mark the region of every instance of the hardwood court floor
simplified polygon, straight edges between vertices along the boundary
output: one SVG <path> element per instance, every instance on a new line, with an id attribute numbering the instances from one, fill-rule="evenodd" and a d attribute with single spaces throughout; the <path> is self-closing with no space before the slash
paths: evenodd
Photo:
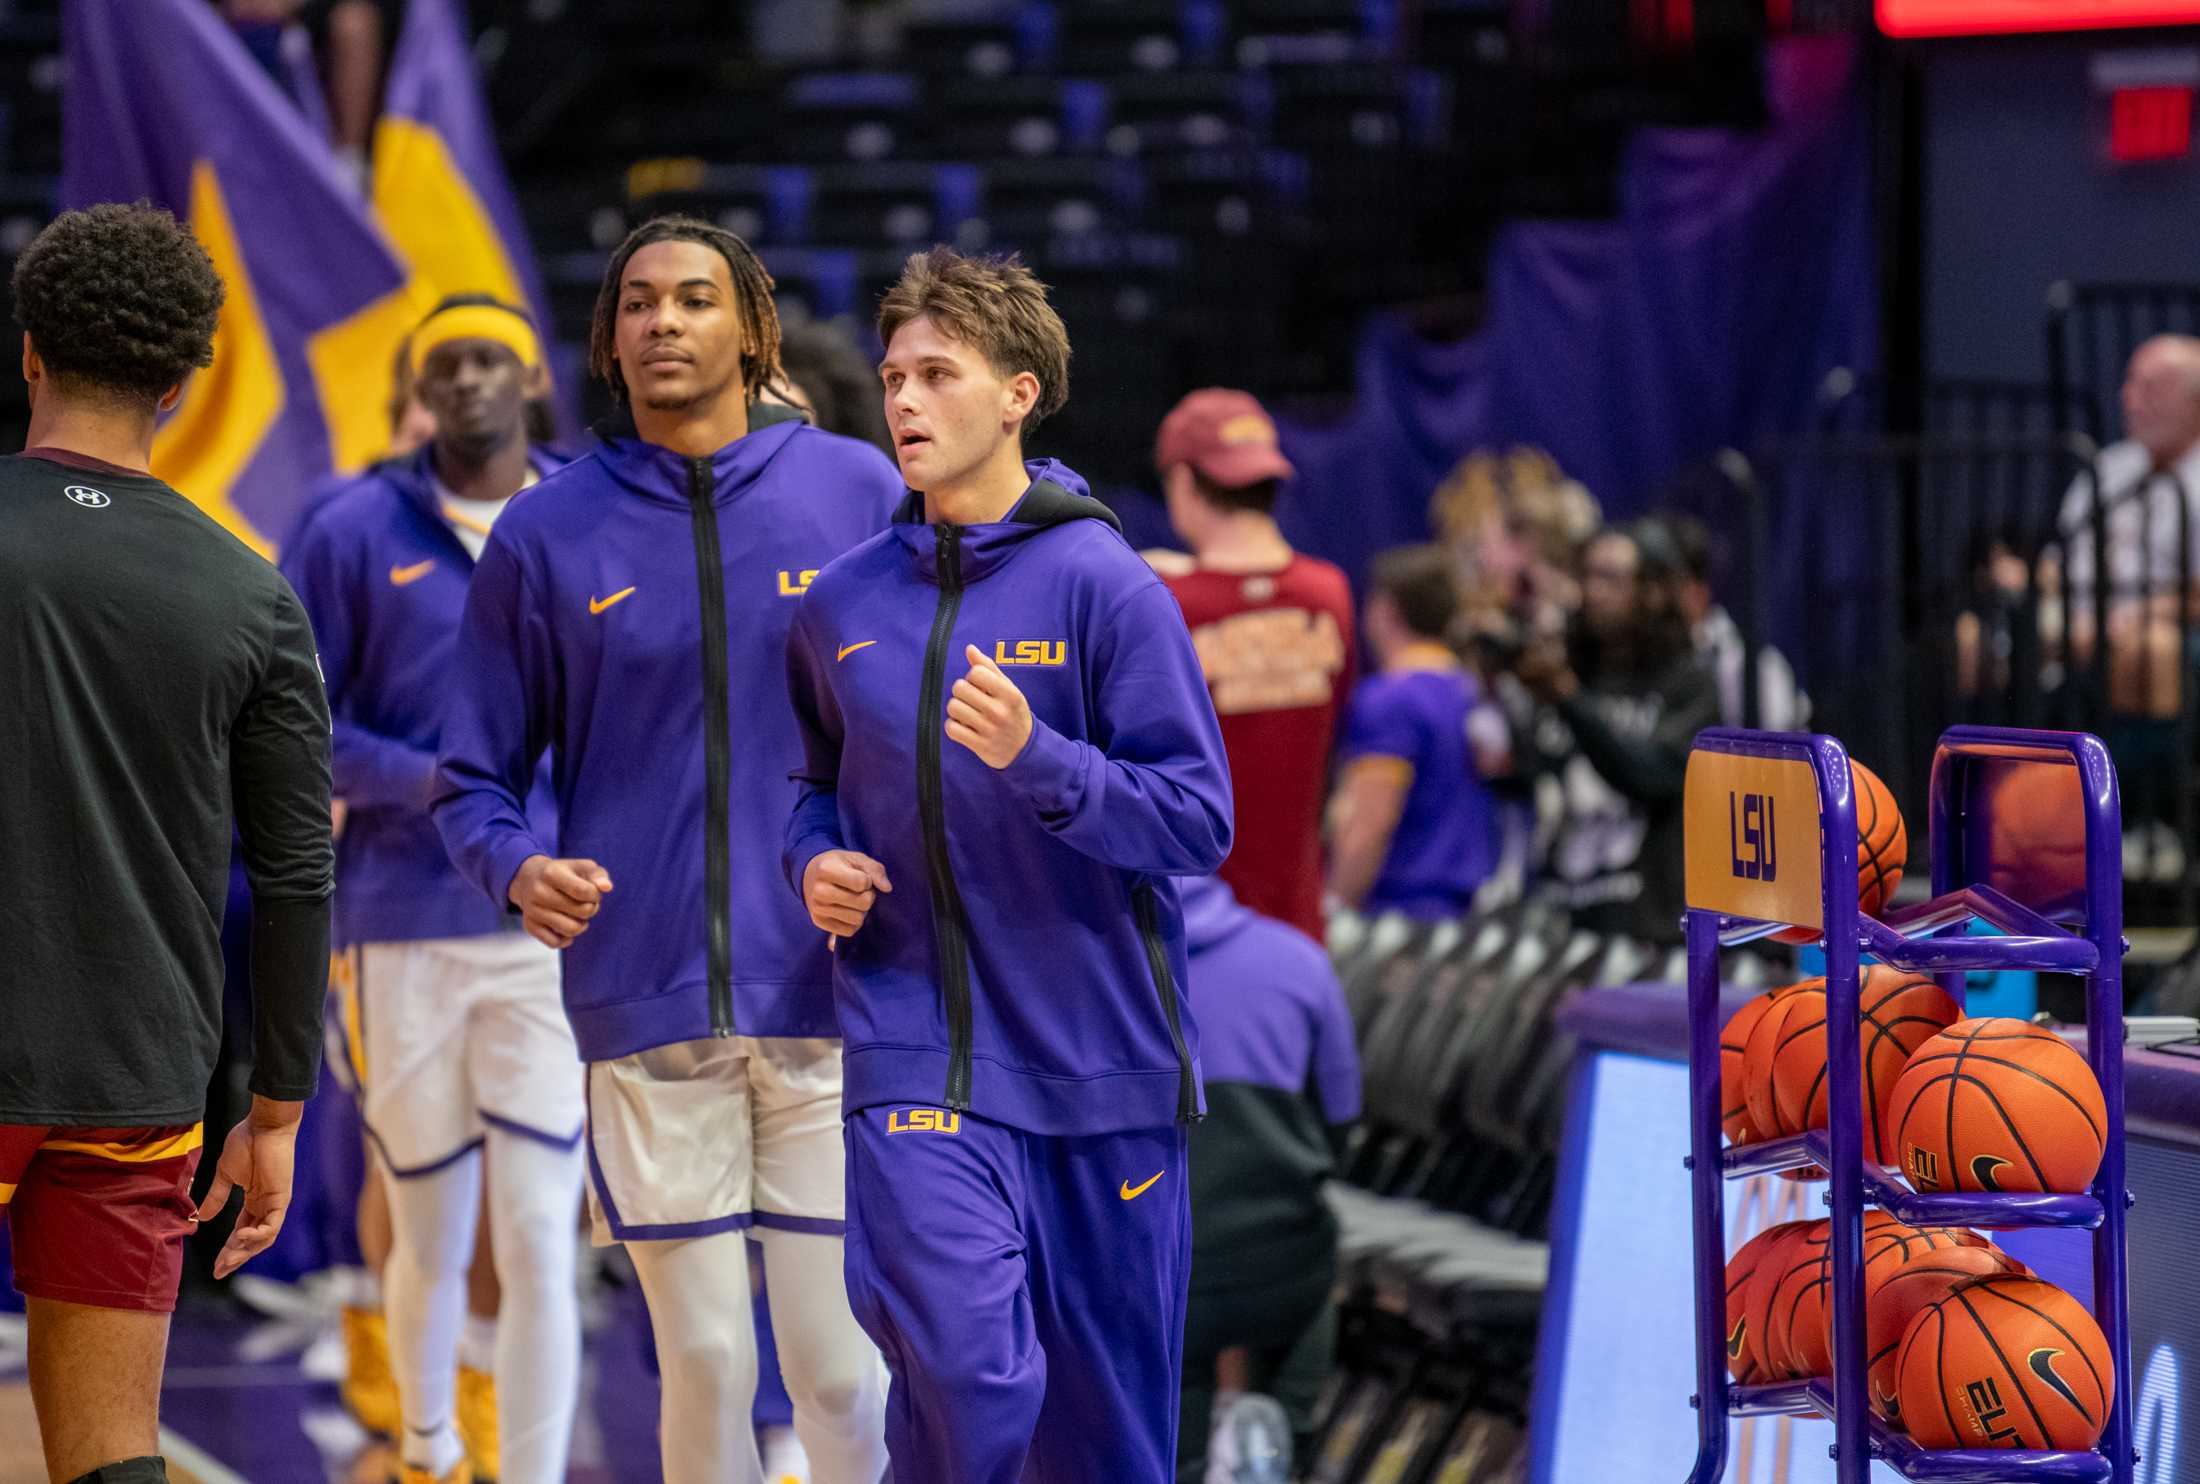
<path id="1" fill-rule="evenodd" d="M 163 1445 L 174 1484 L 381 1484 L 390 1477 L 388 1446 L 365 1435 L 340 1406 L 333 1384 L 309 1376 L 303 1353 L 318 1335 L 294 1322 L 249 1315 L 231 1308 L 194 1308 L 186 1303 L 173 1327 L 162 1402 Z M 638 1294 L 620 1294 L 587 1338 L 568 1484 L 662 1484 L 656 1449 L 657 1383 L 644 1359 L 647 1333 Z M 0 1484 L 46 1484 L 22 1362 L 19 1315 L 0 1314 Z"/>

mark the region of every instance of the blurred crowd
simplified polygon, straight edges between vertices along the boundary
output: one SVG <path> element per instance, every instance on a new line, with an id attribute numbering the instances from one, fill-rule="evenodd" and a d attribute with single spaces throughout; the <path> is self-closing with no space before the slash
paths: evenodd
<path id="1" fill-rule="evenodd" d="M 1560 904 L 1590 928 L 1661 944 L 1679 941 L 1681 800 L 1689 743 L 1703 726 L 1742 723 L 1748 645 L 1712 587 L 1715 539 L 1697 519 L 1672 513 L 1607 524 L 1596 500 L 1541 450 L 1476 451 L 1452 470 L 1430 499 L 1431 542 L 1385 552 L 1372 563 L 1356 613 L 1344 573 L 1291 549 L 1272 515 L 1279 481 L 1290 474 L 1259 404 L 1243 394 L 1208 390 L 1189 397 L 1164 426 L 1156 456 L 1172 523 L 1190 553 L 1148 553 L 1185 605 L 1230 747 L 1241 837 L 1226 871 L 1241 898 L 1316 933 L 1331 909 L 1438 919 L 1531 894 Z M 1781 729 L 1805 725 L 1810 708 L 1778 650 L 1758 649 L 1757 724 Z"/>
<path id="2" fill-rule="evenodd" d="M 386 58 L 402 12 L 398 0 L 215 0 L 257 61 L 300 108 L 309 124 L 333 141 L 340 159 L 355 178 L 363 182 Z"/>
<path id="3" fill-rule="evenodd" d="M 1244 840 L 1230 865 L 1241 897 L 1318 933 L 1326 909 L 1440 918 L 1530 895 L 1562 905 L 1585 927 L 1663 945 L 1679 941 L 1682 901 L 1681 801 L 1690 739 L 1705 725 L 1807 728 L 1812 705 L 1777 647 L 1749 644 L 1713 584 L 1734 558 L 1699 519 L 1675 511 L 1609 524 L 1593 496 L 1540 449 L 1478 450 L 1461 461 L 1431 495 L 1429 544 L 1386 552 L 1371 564 L 1356 614 L 1343 573 L 1290 550 L 1272 516 L 1281 456 L 1239 481 L 1164 430 L 1158 458 L 1172 522 L 1191 554 L 1149 554 L 1184 599 L 1232 750 Z M 2024 642 L 2038 671 L 2024 682 L 2051 692 L 2075 675 L 2098 679 L 2110 741 L 2128 775 L 2173 775 L 2200 593 L 2200 338 L 2164 334 L 2139 346 L 2121 394 L 2126 432 L 2068 486 L 2045 541 L 1985 543 L 1974 566 L 1978 595 L 1956 618 L 1954 691 L 1985 714 L 2013 688 Z M 2126 874 L 2178 879 L 2186 869 L 2181 845 L 2145 786 L 2138 787 Z M 1318 859 L 1324 911 L 1310 910 L 1305 878 Z M 1298 895 L 1272 904 L 1264 880 L 1294 878 Z M 1247 397 L 1240 418 L 1265 417 Z M 1277 719 L 1321 715 L 1323 726 Z"/>
<path id="4" fill-rule="evenodd" d="M 2074 475 L 2043 533 L 1987 527 L 1969 552 L 1969 590 L 1952 626 L 1955 692 L 1982 721 L 2007 713 L 2020 695 L 2045 696 L 2057 724 L 2104 731 L 2126 784 L 2126 879 L 2176 883 L 2187 876 L 2187 855 L 2171 795 L 2190 768 L 2185 670 L 2200 653 L 2193 638 L 2200 603 L 2200 337 L 2163 333 L 2140 343 L 2127 364 L 2119 396 L 2125 433 Z"/>

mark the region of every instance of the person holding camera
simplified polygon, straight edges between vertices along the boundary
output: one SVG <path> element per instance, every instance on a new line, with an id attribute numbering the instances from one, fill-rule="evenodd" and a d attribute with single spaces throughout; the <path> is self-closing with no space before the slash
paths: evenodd
<path id="1" fill-rule="evenodd" d="M 1582 606 L 1566 637 L 1531 640 L 1511 668 L 1536 705 L 1519 739 L 1518 764 L 1536 779 L 1540 814 L 1551 833 L 1545 867 L 1548 889 L 1583 928 L 1671 944 L 1681 939 L 1683 794 L 1689 748 L 1697 731 L 1720 721 L 1718 683 L 1695 645 L 1678 593 L 1683 571 L 1679 549 L 1663 523 L 1647 520 L 1603 531 L 1587 542 L 1581 562 Z"/>

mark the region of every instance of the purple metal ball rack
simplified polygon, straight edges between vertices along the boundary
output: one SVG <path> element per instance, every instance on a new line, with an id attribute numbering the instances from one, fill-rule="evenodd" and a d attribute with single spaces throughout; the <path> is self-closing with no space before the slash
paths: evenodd
<path id="1" fill-rule="evenodd" d="M 1831 736 L 1715 728 L 1698 734 L 1691 757 L 1688 816 L 1691 835 L 1718 832 L 1717 852 L 1733 856 L 1733 875 L 1771 878 L 1768 848 L 1737 824 L 1752 808 L 1727 783 L 1767 764 L 1807 763 L 1815 780 L 1818 885 L 1826 956 L 1829 1129 L 1737 1149 L 1722 1148 L 1718 951 L 1789 926 L 1701 905 L 1694 859 L 1709 841 L 1693 842 L 1687 915 L 1691 1125 L 1699 1453 L 1688 1484 L 1714 1484 L 1725 1476 L 1731 1416 L 1817 1413 L 1833 1420 L 1836 1484 L 1866 1484 L 1875 1457 L 1907 1479 L 1959 1484 L 2047 1481 L 2131 1484 L 2134 1462 L 2125 1233 L 2127 1205 L 2124 1130 L 2121 825 L 2117 779 L 2105 745 L 2089 734 L 1957 726 L 1941 736 L 1932 766 L 1929 815 L 1932 900 L 1876 919 L 1859 911 L 1855 801 L 1847 751 Z M 1868 1404 L 1862 1283 L 1862 1219 L 1872 1205 L 1911 1225 L 2083 1228 L 2094 1232 L 2094 1309 L 2116 1367 L 2110 1418 L 2096 1451 L 1924 1450 L 1882 1421 Z M 2103 1163 L 2088 1195 L 1917 1193 L 1863 1151 L 1858 1000 L 1861 951 L 1897 968 L 1932 974 L 1960 1006 L 1966 970 L 2031 969 L 2087 976 L 2088 1055 L 2105 1097 L 2108 1125 Z M 1733 1386 L 1727 1371 L 1722 1180 L 1810 1166 L 1830 1172 L 1833 1345 L 1832 1377 L 1771 1385 Z M 2076 768 L 2083 825 L 2042 836 L 2036 797 L 2015 839 L 2016 810 L 1995 807 L 2014 783 L 2039 784 L 2038 768 Z M 1974 918 L 2008 936 L 1961 936 Z M 1756 817 L 1769 841 L 1774 811 L 1765 802 Z"/>

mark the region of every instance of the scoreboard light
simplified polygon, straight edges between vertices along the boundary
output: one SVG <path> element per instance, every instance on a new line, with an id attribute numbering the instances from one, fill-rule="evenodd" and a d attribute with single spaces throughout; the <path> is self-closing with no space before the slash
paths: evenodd
<path id="1" fill-rule="evenodd" d="M 1949 36 L 2176 25 L 2200 22 L 2200 0 L 1876 0 L 1880 30 L 1892 37 Z"/>

